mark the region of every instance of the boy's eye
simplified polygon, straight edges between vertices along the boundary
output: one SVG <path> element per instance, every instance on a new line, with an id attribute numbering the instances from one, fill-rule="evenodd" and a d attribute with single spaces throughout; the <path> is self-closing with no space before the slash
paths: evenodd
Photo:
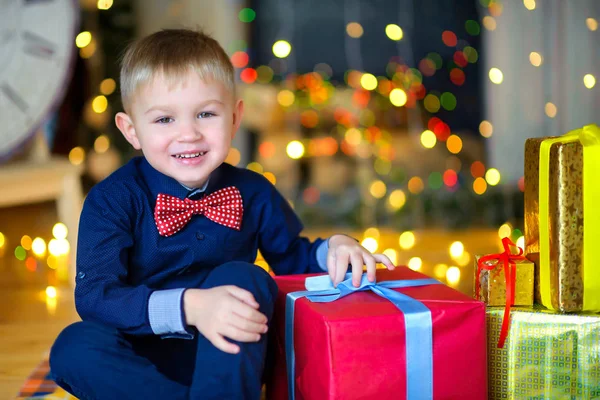
<path id="1" fill-rule="evenodd" d="M 198 118 L 209 118 L 215 115 L 214 113 L 210 112 L 202 112 L 198 114 Z"/>
<path id="2" fill-rule="evenodd" d="M 158 119 L 155 122 L 160 124 L 164 124 L 169 123 L 173 121 L 173 119 L 169 117 L 162 117 Z"/>

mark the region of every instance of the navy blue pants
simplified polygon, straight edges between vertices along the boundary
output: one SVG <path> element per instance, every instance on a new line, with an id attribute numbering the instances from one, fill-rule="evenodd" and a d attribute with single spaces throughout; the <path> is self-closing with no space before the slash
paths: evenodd
<path id="1" fill-rule="evenodd" d="M 82 321 L 68 326 L 57 338 L 51 350 L 50 359 L 51 372 L 58 385 L 81 399 L 259 399 L 267 347 L 267 336 L 263 335 L 259 342 L 246 343 L 236 342 L 242 350 L 237 354 L 228 354 L 218 349 L 196 331 L 195 339 L 162 339 L 156 335 L 140 336 L 126 335 L 113 328 L 89 321 Z M 243 262 L 231 262 L 213 269 L 199 286 L 203 289 L 226 285 L 234 285 L 250 291 L 260 305 L 260 311 L 271 320 L 277 287 L 273 279 L 262 268 Z"/>

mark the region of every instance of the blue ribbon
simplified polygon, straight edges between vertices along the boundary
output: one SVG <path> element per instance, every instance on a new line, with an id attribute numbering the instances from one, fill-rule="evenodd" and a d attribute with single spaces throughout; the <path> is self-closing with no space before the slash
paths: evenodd
<path id="1" fill-rule="evenodd" d="M 427 279 L 384 281 L 379 283 L 369 282 L 365 273 L 363 274 L 359 288 L 352 285 L 352 276 L 349 272 L 343 281 L 335 289 L 328 275 L 317 276 L 307 278 L 305 282 L 306 291 L 288 293 L 286 297 L 286 311 L 285 344 L 288 386 L 288 399 L 295 400 L 295 362 L 294 339 L 294 307 L 296 300 L 305 297 L 312 302 L 331 302 L 355 292 L 362 291 L 371 291 L 389 300 L 404 314 L 406 338 L 406 364 L 407 400 L 433 399 L 433 353 L 431 312 L 423 303 L 410 297 L 390 289 L 440 284 L 436 279 Z"/>

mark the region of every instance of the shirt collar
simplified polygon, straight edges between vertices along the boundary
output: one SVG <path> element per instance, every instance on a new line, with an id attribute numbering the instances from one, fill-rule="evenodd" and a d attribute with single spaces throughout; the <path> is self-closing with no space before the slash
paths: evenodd
<path id="1" fill-rule="evenodd" d="M 208 176 L 209 177 L 203 187 L 196 189 L 192 188 L 188 188 L 180 183 L 176 180 L 158 171 L 148 163 L 145 157 L 141 157 L 140 169 L 141 173 L 154 199 L 160 193 L 177 197 L 182 199 L 186 197 L 190 194 L 190 190 L 194 190 L 194 193 L 203 192 L 210 193 L 215 186 L 218 179 L 220 166 Z"/>

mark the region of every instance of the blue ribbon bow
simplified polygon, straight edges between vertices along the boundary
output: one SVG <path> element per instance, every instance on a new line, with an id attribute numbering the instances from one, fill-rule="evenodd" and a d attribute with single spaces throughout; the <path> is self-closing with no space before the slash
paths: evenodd
<path id="1" fill-rule="evenodd" d="M 407 400 L 433 399 L 433 363 L 432 320 L 430 310 L 421 302 L 408 296 L 390 289 L 440 284 L 436 279 L 424 279 L 385 281 L 378 283 L 368 281 L 366 274 L 363 274 L 359 288 L 352 285 L 352 274 L 348 273 L 343 281 L 335 289 L 329 276 L 325 275 L 306 278 L 305 285 L 306 291 L 288 293 L 286 299 L 286 311 L 285 344 L 288 386 L 288 399 L 295 400 L 295 362 L 294 339 L 294 307 L 296 300 L 305 297 L 312 302 L 331 302 L 355 292 L 362 291 L 371 291 L 389 300 L 404 314 L 406 338 L 406 364 Z"/>

